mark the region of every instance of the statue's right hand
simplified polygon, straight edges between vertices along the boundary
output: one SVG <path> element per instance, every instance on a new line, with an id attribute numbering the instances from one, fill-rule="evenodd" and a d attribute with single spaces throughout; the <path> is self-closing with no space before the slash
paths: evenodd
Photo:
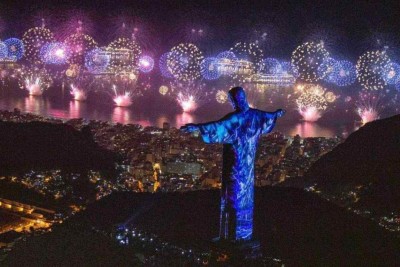
<path id="1" fill-rule="evenodd" d="M 181 127 L 180 126 L 180 130 L 186 133 L 191 133 L 199 130 L 199 127 L 197 125 L 193 124 L 187 124 L 185 125 Z"/>
<path id="2" fill-rule="evenodd" d="M 282 109 L 278 109 L 277 111 L 276 109 L 276 114 L 278 118 L 282 117 L 286 112 L 286 111 Z"/>

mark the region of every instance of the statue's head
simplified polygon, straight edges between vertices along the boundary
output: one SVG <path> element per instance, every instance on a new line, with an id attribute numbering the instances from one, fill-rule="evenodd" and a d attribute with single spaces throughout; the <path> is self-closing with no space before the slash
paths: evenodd
<path id="1" fill-rule="evenodd" d="M 246 111 L 249 109 L 249 105 L 247 101 L 245 92 L 243 88 L 241 87 L 232 87 L 234 88 L 230 89 L 228 93 L 230 101 L 234 109 L 238 111 Z"/>

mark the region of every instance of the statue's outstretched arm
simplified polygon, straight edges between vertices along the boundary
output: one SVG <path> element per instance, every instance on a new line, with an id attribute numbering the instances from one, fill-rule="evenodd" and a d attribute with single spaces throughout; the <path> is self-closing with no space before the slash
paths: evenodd
<path id="1" fill-rule="evenodd" d="M 191 133 L 196 131 L 200 131 L 200 128 L 205 128 L 213 125 L 218 126 L 216 125 L 227 123 L 227 122 L 232 120 L 233 114 L 234 113 L 229 113 L 222 118 L 218 120 L 209 122 L 196 124 L 192 123 L 186 124 L 185 125 L 180 127 L 180 130 L 186 133 Z"/>
<path id="2" fill-rule="evenodd" d="M 185 125 L 180 127 L 180 130 L 186 133 L 193 133 L 191 132 L 199 131 L 199 128 L 197 124 L 189 123 L 190 124 L 185 124 Z"/>
<path id="3" fill-rule="evenodd" d="M 277 118 L 279 118 L 283 116 L 286 112 L 286 111 L 282 109 L 279 109 L 274 112 L 263 112 L 265 113 L 267 118 L 272 119 L 276 117 Z"/>
<path id="4" fill-rule="evenodd" d="M 181 130 L 187 133 L 190 133 L 195 131 L 199 131 L 203 139 L 206 143 L 231 143 L 235 138 L 236 134 L 236 130 L 239 125 L 239 121 L 237 117 L 234 113 L 230 113 L 221 119 L 216 121 L 198 124 L 187 124 L 181 127 Z"/>
<path id="5" fill-rule="evenodd" d="M 285 110 L 279 109 L 274 112 L 263 112 L 265 117 L 264 116 L 265 120 L 263 121 L 262 132 L 264 134 L 270 133 L 273 129 L 276 123 L 277 118 L 278 118 L 282 117 L 285 113 Z"/>

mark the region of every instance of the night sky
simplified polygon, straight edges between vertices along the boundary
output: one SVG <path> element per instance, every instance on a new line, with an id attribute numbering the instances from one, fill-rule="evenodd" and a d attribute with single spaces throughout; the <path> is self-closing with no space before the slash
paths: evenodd
<path id="1" fill-rule="evenodd" d="M 105 0 L 101 1 L 17 0 L 8 1 L 2 0 L 0 4 L 0 27 L 2 39 L 14 36 L 21 37 L 24 31 L 33 26 L 41 26 L 41 18 L 46 18 L 46 25 L 60 38 L 73 28 L 73 21 L 82 20 L 87 30 L 100 44 L 105 45 L 121 34 L 122 21 L 126 21 L 130 28 L 136 27 L 145 48 L 157 55 L 180 42 L 187 41 L 195 42 L 208 54 L 230 48 L 236 41 L 261 39 L 265 54 L 287 59 L 296 46 L 307 40 L 323 40 L 331 52 L 342 57 L 355 60 L 363 51 L 388 45 L 392 55 L 397 57 L 396 49 L 400 49 L 400 37 L 396 34 L 400 28 L 400 1 L 329 1 L 160 1 L 121 1 Z M 191 29 L 203 29 L 202 36 L 192 34 Z M 259 38 L 264 34 L 264 39 Z"/>

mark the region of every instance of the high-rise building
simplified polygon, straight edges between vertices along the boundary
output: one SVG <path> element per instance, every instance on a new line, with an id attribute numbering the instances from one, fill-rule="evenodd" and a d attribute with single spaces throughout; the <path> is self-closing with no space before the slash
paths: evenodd
<path id="1" fill-rule="evenodd" d="M 182 162 L 168 162 L 167 164 L 166 162 L 163 172 L 168 173 L 185 174 L 200 175 L 201 173 L 201 164 L 193 162 L 194 163 Z"/>
<path id="2" fill-rule="evenodd" d="M 164 130 L 168 131 L 170 128 L 170 123 L 166 122 L 164 122 L 163 125 L 163 130 Z"/>

